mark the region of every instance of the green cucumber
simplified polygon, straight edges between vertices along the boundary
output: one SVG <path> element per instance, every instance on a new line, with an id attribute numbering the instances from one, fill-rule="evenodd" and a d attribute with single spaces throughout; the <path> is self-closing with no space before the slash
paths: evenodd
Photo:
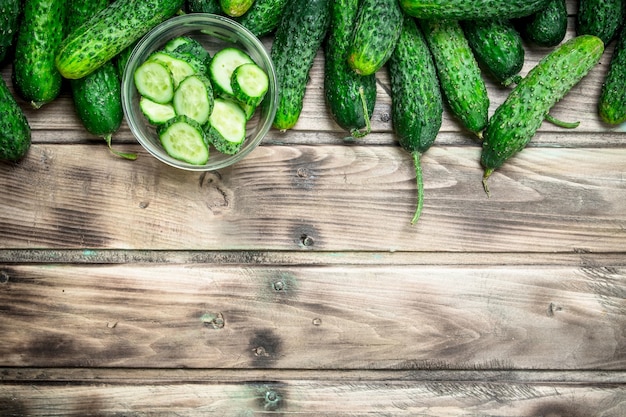
<path id="1" fill-rule="evenodd" d="M 234 98 L 240 102 L 250 106 L 257 107 L 263 100 L 269 88 L 269 78 L 266 72 L 255 63 L 247 63 L 241 65 L 236 68 L 232 75 L 231 84 Z"/>
<path id="2" fill-rule="evenodd" d="M 121 78 L 113 61 L 109 61 L 89 75 L 80 79 L 70 80 L 70 86 L 75 110 L 83 125 L 89 133 L 104 138 L 112 153 L 130 159 L 136 159 L 136 154 L 123 153 L 116 151 L 111 148 L 112 135 L 120 128 L 123 118 L 123 110 L 121 102 Z M 94 14 L 108 6 L 110 0 L 69 0 L 68 9 L 68 27 L 75 27 L 81 25 Z"/>
<path id="3" fill-rule="evenodd" d="M 388 62 L 392 97 L 392 118 L 393 128 L 401 147 L 412 155 L 415 166 L 418 195 L 417 205 L 411 224 L 417 222 L 421 214 L 423 206 L 423 183 L 420 156 L 429 149 L 434 142 L 442 124 L 443 106 L 443 100 L 434 63 L 428 46 L 413 18 L 405 17 L 401 34 L 395 49 Z"/>
<path id="4" fill-rule="evenodd" d="M 167 52 L 173 52 L 176 54 L 183 54 L 183 56 L 192 55 L 194 61 L 198 59 L 201 63 L 195 64 L 202 66 L 205 72 L 208 68 L 211 60 L 210 54 L 204 46 L 197 40 L 187 36 L 180 36 L 170 40 L 164 45 L 163 50 Z"/>
<path id="5" fill-rule="evenodd" d="M 451 111 L 468 130 L 476 134 L 479 138 L 488 121 L 489 99 L 485 83 L 483 79 L 481 70 L 458 21 L 452 20 L 420 20 L 421 26 L 425 38 L 433 55 L 444 97 Z"/>
<path id="6" fill-rule="evenodd" d="M 351 43 L 353 29 L 358 11 L 359 0 L 337 0 L 331 3 L 331 15 L 328 36 L 324 49 L 325 62 L 324 71 L 324 90 L 326 105 L 333 120 L 343 129 L 348 131 L 355 138 L 363 137 L 371 131 L 370 119 L 373 112 L 376 100 L 376 81 L 375 74 L 367 75 L 359 75 L 350 67 L 347 61 L 348 49 Z"/>
<path id="7" fill-rule="evenodd" d="M 8 51 L 13 45 L 21 19 L 22 1 L 20 0 L 0 0 L 0 62 L 2 62 L 6 56 Z"/>
<path id="8" fill-rule="evenodd" d="M 284 131 L 295 126 L 302 110 L 304 97 L 309 73 L 317 53 L 326 35 L 330 18 L 330 7 L 329 0 L 292 0 L 287 5 L 276 32 L 270 55 L 274 63 L 278 82 L 278 106 L 273 125 L 276 129 Z"/>
<path id="9" fill-rule="evenodd" d="M 245 141 L 247 117 L 243 109 L 236 103 L 226 98 L 216 98 L 213 112 L 209 118 L 209 122 L 205 127 L 208 140 L 219 152 L 230 155 L 237 153 Z"/>
<path id="10" fill-rule="evenodd" d="M 173 77 L 170 70 L 165 65 L 160 62 L 154 61 L 146 61 L 136 68 L 134 75 L 135 86 L 140 95 L 158 103 L 164 104 L 169 102 L 173 99 L 175 88 Z"/>
<path id="11" fill-rule="evenodd" d="M 540 10 L 529 16 L 522 18 L 515 22 L 522 37 L 530 42 L 543 47 L 554 47 L 563 41 L 567 32 L 568 20 L 568 13 L 565 0 L 550 0 L 546 6 Z"/>
<path id="12" fill-rule="evenodd" d="M 155 126 L 161 125 L 167 122 L 176 116 L 176 111 L 171 103 L 157 103 L 144 96 L 141 96 L 139 102 L 139 106 L 144 116 L 145 116 L 149 123 Z"/>
<path id="13" fill-rule="evenodd" d="M 30 102 L 34 108 L 38 108 L 45 104 L 54 100 L 60 93 L 62 85 L 62 77 L 55 67 L 54 59 L 64 35 L 67 5 L 66 0 L 30 0 L 25 2 L 23 16 L 15 46 L 15 56 L 13 64 L 13 83 L 16 91 L 21 97 Z"/>
<path id="14" fill-rule="evenodd" d="M 179 115 L 158 127 L 157 131 L 161 144 L 167 153 L 174 158 L 188 163 L 194 165 L 203 165 L 208 161 L 209 155 L 209 149 L 207 143 L 206 136 L 201 126 L 193 120 L 183 115 Z"/>
<path id="15" fill-rule="evenodd" d="M 202 125 L 207 122 L 213 109 L 214 101 L 212 86 L 208 77 L 202 74 L 194 74 L 184 79 L 175 90 L 172 102 L 174 109 L 178 115 L 185 115 Z"/>
<path id="16" fill-rule="evenodd" d="M 175 51 L 170 52 L 163 50 L 159 50 L 154 52 L 147 58 L 146 62 L 154 62 L 162 64 L 170 71 L 175 88 L 187 77 L 198 73 L 207 74 L 207 68 L 202 57 L 199 57 L 190 53 L 183 53 Z"/>
<path id="17" fill-rule="evenodd" d="M 503 86 L 507 86 L 515 81 L 524 64 L 525 52 L 521 36 L 510 20 L 489 19 L 491 20 L 474 20 L 461 22 L 467 40 L 478 62 Z"/>
<path id="18" fill-rule="evenodd" d="M 31 129 L 27 119 L 23 111 L 13 96 L 4 80 L 0 76 L 0 113 L 3 117 L 0 117 L 0 160 L 5 160 L 17 162 L 25 156 L 31 145 Z"/>
<path id="19" fill-rule="evenodd" d="M 233 17 L 237 17 L 241 16 L 248 11 L 248 10 L 254 2 L 254 0 L 220 0 L 220 6 L 223 12 L 228 16 Z"/>
<path id="20" fill-rule="evenodd" d="M 236 20 L 242 25 L 252 32 L 256 37 L 261 37 L 274 31 L 278 26 L 288 0 L 255 0 L 255 1 L 247 12 Z"/>
<path id="21" fill-rule="evenodd" d="M 373 74 L 386 63 L 394 48 L 402 28 L 403 14 L 397 0 L 361 0 L 359 6 L 353 36 L 348 53 L 348 63 L 359 75 L 368 75 Z"/>
<path id="22" fill-rule="evenodd" d="M 156 25 L 170 17 L 180 10 L 184 0 L 145 0 L 141 1 L 127 0 L 116 0 L 107 7 L 94 15 L 84 24 L 73 29 L 61 44 L 55 59 L 56 67 L 65 78 L 72 79 L 84 77 L 117 55 L 127 47 L 135 42 Z"/>
<path id="23" fill-rule="evenodd" d="M 217 94 L 232 97 L 234 93 L 231 82 L 233 73 L 237 67 L 243 64 L 248 64 L 255 63 L 247 53 L 240 49 L 235 47 L 226 47 L 215 53 L 208 70 L 209 77 Z"/>
<path id="24" fill-rule="evenodd" d="M 604 81 L 598 103 L 598 111 L 601 118 L 604 122 L 613 125 L 621 124 L 626 121 L 626 29 L 622 29 L 617 36 L 614 49 Z"/>
<path id="25" fill-rule="evenodd" d="M 576 35 L 593 35 L 599 37 L 606 45 L 614 38 L 624 21 L 624 8 L 621 0 L 579 0 L 575 27 Z"/>
<path id="26" fill-rule="evenodd" d="M 502 18 L 515 18 L 529 15 L 544 7 L 548 0 L 432 0 L 428 1 L 420 0 L 399 0 L 401 7 L 408 15 L 422 19 L 451 19 L 462 20 L 479 19 Z"/>
<path id="27" fill-rule="evenodd" d="M 500 167 L 509 159 L 524 148 L 533 137 L 552 107 L 561 99 L 599 62 L 604 50 L 604 45 L 601 39 L 592 35 L 582 35 L 564 42 L 547 55 L 535 66 L 528 73 L 514 88 L 503 103 L 496 109 L 485 132 L 481 157 L 481 163 L 484 168 L 483 184 L 488 194 L 487 180 L 494 170 Z"/>
<path id="28" fill-rule="evenodd" d="M 186 8 L 189 13 L 201 13 L 222 14 L 222 11 L 219 0 L 186 0 Z"/>

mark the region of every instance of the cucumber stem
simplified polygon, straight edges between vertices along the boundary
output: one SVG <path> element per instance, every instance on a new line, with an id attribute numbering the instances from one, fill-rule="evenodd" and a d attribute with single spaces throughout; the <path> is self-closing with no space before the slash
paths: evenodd
<path id="1" fill-rule="evenodd" d="M 113 149 L 111 143 L 112 137 L 111 133 L 103 136 L 104 139 L 107 144 L 110 151 L 115 155 L 124 158 L 128 160 L 136 160 L 137 158 L 137 154 L 133 153 L 128 153 L 117 151 Z"/>
<path id="2" fill-rule="evenodd" d="M 580 122 L 581 121 L 572 122 L 568 122 L 562 121 L 549 114 L 545 114 L 545 120 L 559 127 L 571 129 L 577 128 L 579 126 Z"/>
<path id="3" fill-rule="evenodd" d="M 411 225 L 413 225 L 418 221 L 422 211 L 423 207 L 424 200 L 423 189 L 423 175 L 422 171 L 420 157 L 421 159 L 421 153 L 417 151 L 413 151 L 412 154 L 414 165 L 416 177 L 417 187 L 417 204 L 415 212 L 413 217 L 411 221 Z"/>
<path id="4" fill-rule="evenodd" d="M 364 130 L 361 130 L 357 128 L 351 130 L 351 135 L 355 138 L 361 138 L 365 136 L 371 132 L 371 124 L 367 106 L 366 98 L 365 97 L 364 89 L 361 85 L 359 88 L 359 93 L 361 100 L 363 111 L 363 116 L 366 124 Z"/>
<path id="5" fill-rule="evenodd" d="M 490 197 L 490 193 L 487 181 L 491 175 L 493 173 L 494 169 L 486 169 L 484 172 L 483 176 L 482 181 L 483 188 L 486 193 L 488 197 Z"/>

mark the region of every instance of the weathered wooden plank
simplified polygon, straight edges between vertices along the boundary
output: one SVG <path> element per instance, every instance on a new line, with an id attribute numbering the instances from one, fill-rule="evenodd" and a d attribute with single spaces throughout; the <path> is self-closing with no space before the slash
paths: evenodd
<path id="1" fill-rule="evenodd" d="M 626 361 L 626 270 L 623 266 L 588 261 L 576 267 L 519 265 L 513 266 L 353 266 L 301 267 L 297 266 L 141 265 L 0 265 L 0 335 L 0 366 L 29 367 L 116 367 L 253 369 L 484 369 L 625 370 Z"/>
<path id="2" fill-rule="evenodd" d="M 0 219 L 0 248 L 65 248 L 245 250 L 317 250 L 522 252 L 553 251 L 623 252 L 626 240 L 626 182 L 624 176 L 626 148 L 586 149 L 531 148 L 525 150 L 491 177 L 491 199 L 482 190 L 478 147 L 434 147 L 422 158 L 425 178 L 425 207 L 420 223 L 412 228 L 409 223 L 415 204 L 416 189 L 411 157 L 397 147 L 369 146 L 261 146 L 235 167 L 211 173 L 191 173 L 170 168 L 141 152 L 138 161 L 131 162 L 112 156 L 105 147 L 75 145 L 35 145 L 21 164 L 0 164 L 0 194 L 4 196 Z"/>
<path id="3" fill-rule="evenodd" d="M 234 384 L 224 383 L 137 385 L 116 385 L 98 384 L 76 385 L 0 385 L 0 405 L 6 416 L 72 416 L 95 415 L 154 416 L 199 416 L 214 415 L 235 417 L 265 415 L 330 416 L 500 416 L 504 417 L 553 416 L 581 417 L 586 416 L 618 417 L 626 414 L 626 389 L 623 385 L 603 387 L 560 385 L 543 385 L 477 382 L 473 383 L 435 382 L 414 383 L 386 381 L 338 383 L 331 380 L 315 382 L 291 380 L 260 383 Z"/>

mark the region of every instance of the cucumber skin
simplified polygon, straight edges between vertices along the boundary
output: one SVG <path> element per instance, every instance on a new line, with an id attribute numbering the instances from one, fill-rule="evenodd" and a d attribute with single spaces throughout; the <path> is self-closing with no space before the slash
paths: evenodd
<path id="1" fill-rule="evenodd" d="M 529 15 L 544 7 L 548 0 L 433 0 L 429 1 L 419 0 L 399 0 L 402 9 L 409 15 L 421 19 L 453 19 L 462 20 L 496 18 L 514 18 Z"/>
<path id="2" fill-rule="evenodd" d="M 274 63 L 278 82 L 279 101 L 275 118 L 273 124 L 275 128 L 283 131 L 294 127 L 297 122 L 303 107 L 303 101 L 309 73 L 316 55 L 326 35 L 330 18 L 330 7 L 329 0 L 293 0 L 288 3 L 276 32 L 274 42 L 271 49 L 271 57 Z"/>
<path id="3" fill-rule="evenodd" d="M 223 14 L 222 11 L 219 0 L 186 0 L 186 8 L 189 13 L 202 13 Z"/>
<path id="4" fill-rule="evenodd" d="M 131 0 L 116 0 L 107 7 L 94 15 L 84 24 L 72 30 L 62 43 L 55 60 L 56 65 L 63 77 L 70 79 L 82 78 L 114 57 L 127 47 L 136 41 L 156 25 L 173 16 L 183 6 L 184 0 L 143 0 L 139 2 Z"/>
<path id="5" fill-rule="evenodd" d="M 62 85 L 62 77 L 55 67 L 55 55 L 63 39 L 65 27 L 67 0 L 27 0 L 24 5 L 24 11 L 15 47 L 15 56 L 13 64 L 13 84 L 18 95 L 30 102 L 33 107 L 38 108 L 47 103 L 52 101 L 59 95 Z"/>
<path id="6" fill-rule="evenodd" d="M 419 20 L 422 31 L 432 53 L 437 70 L 444 98 L 453 114 L 459 119 L 465 128 L 479 136 L 486 126 L 488 121 L 489 99 L 485 83 L 478 63 L 475 58 L 459 22 L 454 20 Z"/>
<path id="7" fill-rule="evenodd" d="M 603 42 L 597 37 L 590 35 L 583 35 L 571 39 L 562 44 L 547 55 L 519 82 L 506 99 L 495 111 L 484 134 L 481 163 L 485 169 L 485 179 L 494 170 L 500 167 L 510 158 L 525 147 L 534 135 L 551 108 L 598 63 L 604 50 Z"/>
<path id="8" fill-rule="evenodd" d="M 353 71 L 347 62 L 347 55 L 352 36 L 352 30 L 357 16 L 359 0 L 335 0 L 331 5 L 331 16 L 329 32 L 325 47 L 324 87 L 325 99 L 330 115 L 339 126 L 354 136 L 363 136 L 367 131 L 361 132 L 362 129 L 367 129 L 368 121 L 374 110 L 376 99 L 376 79 L 374 74 L 368 75 L 360 75 Z M 363 98 L 366 104 L 367 115 L 364 114 Z"/>
<path id="9" fill-rule="evenodd" d="M 470 47 L 474 53 L 478 62 L 482 64 L 494 77 L 500 84 L 507 86 L 511 84 L 522 69 L 524 63 L 525 53 L 521 36 L 509 19 L 495 19 L 493 20 L 481 20 L 463 21 L 462 26 Z"/>
<path id="10" fill-rule="evenodd" d="M 360 75 L 369 75 L 374 73 L 386 63 L 394 48 L 401 31 L 403 22 L 403 14 L 397 0 L 362 0 L 359 7 L 353 37 L 348 54 L 349 65 Z"/>
<path id="11" fill-rule="evenodd" d="M 0 62 L 2 62 L 6 56 L 8 51 L 12 46 L 15 40 L 21 18 L 22 2 L 21 0 L 0 0 L 0 9 L 2 12 L 0 15 Z"/>
<path id="12" fill-rule="evenodd" d="M 419 28 L 412 18 L 405 17 L 402 32 L 395 49 L 389 60 L 388 64 L 392 96 L 392 124 L 401 147 L 410 153 L 415 152 L 423 153 L 429 149 L 435 140 L 442 124 L 443 110 L 443 99 L 435 65 L 428 46 Z"/>
<path id="13" fill-rule="evenodd" d="M 622 28 L 617 37 L 608 70 L 602 87 L 598 105 L 598 111 L 601 118 L 604 122 L 613 125 L 621 124 L 626 121 L 626 30 Z"/>
<path id="14" fill-rule="evenodd" d="M 550 0 L 546 7 L 531 15 L 521 19 L 517 22 L 522 37 L 539 46 L 548 47 L 552 47 L 557 45 L 562 42 L 566 34 L 568 22 L 568 13 L 565 0 Z"/>
<path id="15" fill-rule="evenodd" d="M 113 61 L 109 61 L 89 75 L 80 79 L 70 80 L 70 87 L 76 113 L 87 131 L 97 136 L 109 136 L 116 132 L 121 125 L 123 117 L 123 110 L 121 102 L 121 80 L 116 67 Z M 68 27 L 75 27 L 81 25 L 99 11 L 108 6 L 110 0 L 69 0 Z"/>
<path id="16" fill-rule="evenodd" d="M 272 32 L 277 28 L 285 8 L 289 0 L 255 0 L 255 1 L 247 12 L 236 20 L 245 27 L 252 32 L 255 36 L 260 37 L 264 36 Z"/>
<path id="17" fill-rule="evenodd" d="M 578 9 L 576 19 L 576 35 L 581 35 L 585 34 L 592 35 L 599 37 L 606 45 L 615 37 L 624 20 L 624 10 L 622 4 L 622 0 L 579 0 Z"/>
<path id="18" fill-rule="evenodd" d="M 0 113 L 3 117 L 0 117 L 0 160 L 6 160 L 16 162 L 20 160 L 25 156 L 31 145 L 31 129 L 27 119 L 23 111 L 13 96 L 4 80 L 0 76 Z"/>

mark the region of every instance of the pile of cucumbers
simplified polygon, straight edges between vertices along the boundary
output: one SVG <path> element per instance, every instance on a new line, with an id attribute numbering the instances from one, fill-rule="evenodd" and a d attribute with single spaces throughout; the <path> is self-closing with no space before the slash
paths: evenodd
<path id="1" fill-rule="evenodd" d="M 418 220 L 424 203 L 420 156 L 432 146 L 441 126 L 444 107 L 450 111 L 482 146 L 483 185 L 488 193 L 487 180 L 492 172 L 525 147 L 545 119 L 566 127 L 572 127 L 549 116 L 550 109 L 599 62 L 607 44 L 615 41 L 615 49 L 598 102 L 599 118 L 611 125 L 626 122 L 626 35 L 623 0 L 579 0 L 575 23 L 576 36 L 564 42 L 569 19 L 564 0 L 148 0 L 142 1 L 0 0 L 0 60 L 12 55 L 14 91 L 37 108 L 56 99 L 64 79 L 69 79 L 76 110 L 88 131 L 109 140 L 121 122 L 119 79 L 126 52 L 139 38 L 157 24 L 178 13 L 217 13 L 233 18 L 259 37 L 272 36 L 271 56 L 275 64 L 279 86 L 279 104 L 273 127 L 282 131 L 294 128 L 301 113 L 310 69 L 320 48 L 324 53 L 324 94 L 330 117 L 354 138 L 368 135 L 376 98 L 376 73 L 384 67 L 389 71 L 392 97 L 392 123 L 400 146 L 413 156 L 418 186 L 418 201 L 412 224 Z M 29 124 L 5 85 L 0 85 L 0 113 L 4 114 L 0 134 L 0 159 L 19 160 L 25 155 L 31 142 Z M 485 74 L 510 89 L 508 97 L 490 117 Z M 522 78 L 520 74 L 524 61 L 524 41 L 547 48 L 545 57 Z"/>

